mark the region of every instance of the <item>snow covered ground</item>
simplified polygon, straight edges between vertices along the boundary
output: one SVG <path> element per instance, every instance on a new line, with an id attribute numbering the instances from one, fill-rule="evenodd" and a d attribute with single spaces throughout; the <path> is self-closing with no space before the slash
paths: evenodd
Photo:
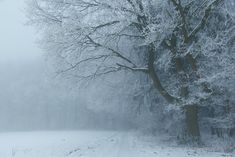
<path id="1" fill-rule="evenodd" d="M 211 152 L 205 149 L 195 148 L 170 147 L 160 144 L 158 145 L 144 138 L 133 132 L 125 132 L 91 131 L 65 131 L 61 132 L 30 132 L 8 133 L 0 133 L 0 157 L 231 157 L 235 156 L 235 154 L 228 154 L 216 152 Z"/>

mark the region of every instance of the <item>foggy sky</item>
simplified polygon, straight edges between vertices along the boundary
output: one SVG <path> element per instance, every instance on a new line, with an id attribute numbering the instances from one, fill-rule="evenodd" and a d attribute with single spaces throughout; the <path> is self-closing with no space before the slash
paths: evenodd
<path id="1" fill-rule="evenodd" d="M 25 14 L 25 8 L 26 6 L 25 1 L 27 0 L 0 0 L 0 44 L 1 42 L 0 51 L 0 63 L 5 63 L 14 62 L 14 63 L 31 60 L 31 59 L 36 58 L 42 54 L 41 50 L 37 47 L 36 40 L 38 35 L 37 35 L 35 30 L 31 27 L 26 25 L 27 20 Z"/>

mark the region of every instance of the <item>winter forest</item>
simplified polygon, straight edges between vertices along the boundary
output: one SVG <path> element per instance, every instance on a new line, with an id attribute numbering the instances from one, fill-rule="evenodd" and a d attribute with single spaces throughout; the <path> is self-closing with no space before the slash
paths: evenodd
<path id="1" fill-rule="evenodd" d="M 130 156 L 143 157 L 235 157 L 235 0 L 229 0 L 20 0 L 19 5 L 23 15 L 9 11 L 16 0 L 0 0 L 0 7 L 4 9 L 0 14 L 12 15 L 12 21 L 23 19 L 22 26 L 16 26 L 4 15 L 0 16 L 4 24 L 0 28 L 0 40 L 3 45 L 0 49 L 0 79 L 0 157 L 107 157 L 126 157 Z M 14 40 L 9 39 L 10 34 L 15 34 Z M 13 55 L 15 59 L 4 59 L 8 57 Z M 29 29 L 33 29 L 30 33 L 25 31 Z M 10 55 L 10 51 L 18 52 Z"/>

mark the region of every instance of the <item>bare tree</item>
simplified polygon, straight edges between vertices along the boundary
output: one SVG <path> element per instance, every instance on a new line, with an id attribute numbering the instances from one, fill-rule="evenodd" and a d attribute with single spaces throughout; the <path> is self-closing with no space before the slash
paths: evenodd
<path id="1" fill-rule="evenodd" d="M 45 35 L 43 39 L 44 47 L 52 57 L 55 57 L 59 68 L 58 73 L 64 75 L 71 75 L 79 79 L 92 79 L 97 77 L 122 71 L 126 71 L 145 74 L 151 80 L 151 84 L 166 101 L 174 107 L 181 107 L 182 111 L 185 111 L 187 135 L 195 139 L 199 139 L 200 135 L 198 120 L 198 107 L 203 100 L 212 95 L 211 85 L 204 80 L 210 75 L 205 75 L 201 72 L 209 71 L 199 64 L 204 60 L 199 57 L 212 52 L 218 43 L 215 38 L 210 37 L 211 33 L 207 33 L 215 26 L 210 25 L 210 19 L 219 14 L 226 15 L 223 11 L 225 5 L 223 0 L 168 0 L 164 1 L 156 0 L 120 0 L 116 1 L 106 0 L 32 0 L 29 4 L 29 13 L 30 22 L 35 24 L 45 31 Z M 234 33 L 234 23 L 223 30 L 219 30 L 214 34 L 218 36 L 229 29 Z M 234 21 L 234 17 L 228 13 L 226 21 Z M 212 39 L 205 42 L 203 38 Z M 224 36 L 221 40 L 226 41 Z M 228 55 L 229 51 L 224 53 Z M 228 71 L 226 74 L 231 75 Z"/>

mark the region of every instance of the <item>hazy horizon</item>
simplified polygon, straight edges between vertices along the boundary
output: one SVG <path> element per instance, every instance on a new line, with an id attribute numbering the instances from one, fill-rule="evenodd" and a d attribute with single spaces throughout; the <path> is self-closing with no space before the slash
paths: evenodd
<path id="1" fill-rule="evenodd" d="M 13 63 L 29 61 L 33 59 L 37 58 L 42 55 L 42 51 L 38 48 L 36 41 L 39 36 L 35 29 L 28 25 L 26 25 L 27 21 L 25 7 L 26 9 L 26 3 L 24 3 L 28 0 L 4 0 L 0 1 L 0 20 L 1 18 L 0 32 L 1 36 L 0 37 L 0 43 L 2 43 L 0 49 L 0 63 L 4 63 L 15 62 Z"/>

